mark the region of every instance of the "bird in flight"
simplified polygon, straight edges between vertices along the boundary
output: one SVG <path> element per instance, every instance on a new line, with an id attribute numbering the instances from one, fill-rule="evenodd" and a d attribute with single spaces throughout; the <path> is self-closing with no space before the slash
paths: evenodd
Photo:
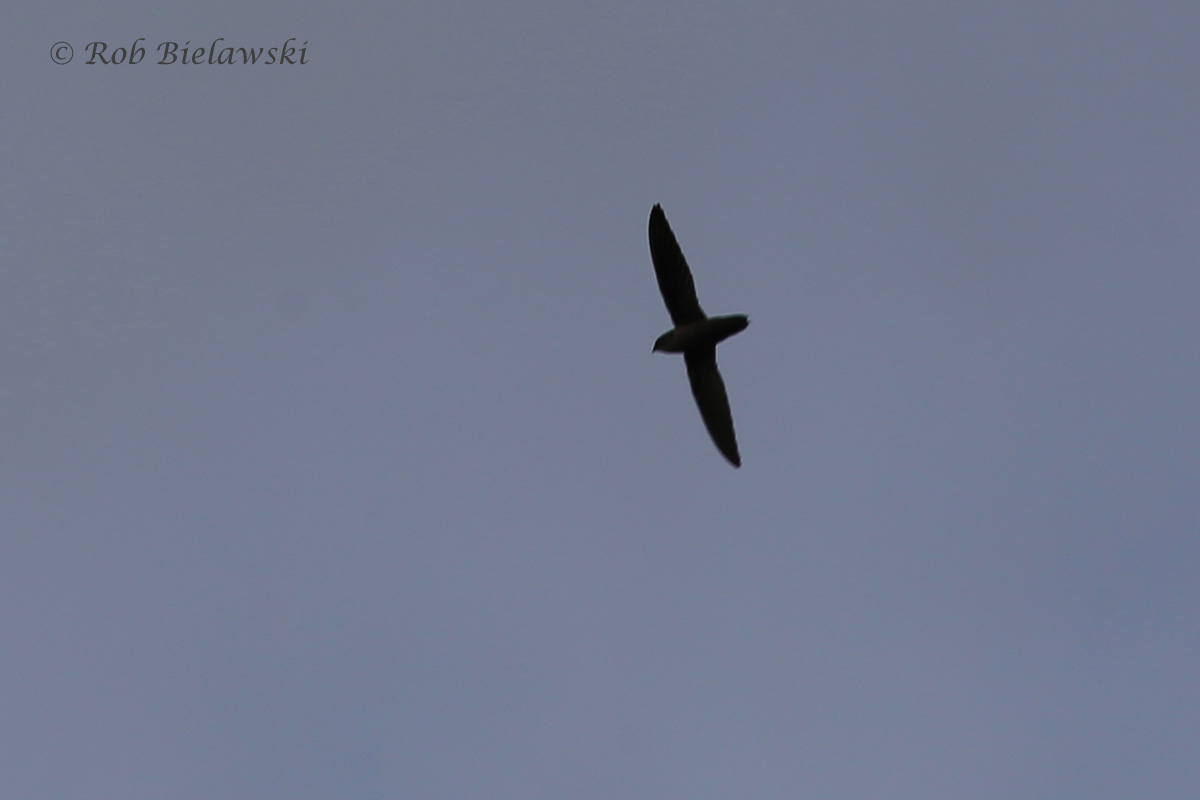
<path id="1" fill-rule="evenodd" d="M 675 327 L 657 338 L 653 352 L 683 353 L 691 389 L 704 423 L 717 448 L 734 467 L 741 467 L 741 462 L 725 386 L 716 362 L 716 347 L 719 342 L 745 329 L 749 323 L 746 314 L 708 317 L 699 304 L 692 276 L 683 254 L 660 205 L 656 204 L 650 212 L 648 230 L 650 251 L 660 290 L 670 316 Z"/>

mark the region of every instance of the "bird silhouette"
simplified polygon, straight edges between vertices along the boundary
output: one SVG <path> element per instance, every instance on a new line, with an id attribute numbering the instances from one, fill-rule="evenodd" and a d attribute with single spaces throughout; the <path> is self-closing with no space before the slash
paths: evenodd
<path id="1" fill-rule="evenodd" d="M 716 362 L 716 345 L 725 339 L 745 329 L 750 322 L 744 314 L 712 317 L 706 315 L 699 304 L 691 272 L 661 206 L 657 204 L 651 210 L 648 227 L 649 245 L 660 291 L 674 326 L 655 341 L 654 352 L 683 353 L 691 389 L 704 423 L 716 447 L 734 467 L 741 467 L 741 462 L 730 407 L 724 383 Z"/>

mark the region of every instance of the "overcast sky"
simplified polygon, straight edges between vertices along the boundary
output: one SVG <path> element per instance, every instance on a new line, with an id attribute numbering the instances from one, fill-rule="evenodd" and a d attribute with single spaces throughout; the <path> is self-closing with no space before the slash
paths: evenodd
<path id="1" fill-rule="evenodd" d="M 152 2 L 52 3 L 0 11 L 4 133 L 0 252 L 0 784 L 11 799 L 338 798 L 914 798 L 1196 798 L 1200 792 L 1200 4 L 1193 2 L 439 2 L 212 4 L 170 10 Z M 649 259 L 645 221 L 654 202 L 664 205 L 709 314 L 748 313 L 751 327 L 719 348 L 745 466 L 733 470 L 711 444 L 692 401 L 681 357 L 650 353 L 669 323 Z M 158 64 L 161 42 L 207 46 L 243 48 L 304 46 L 307 64 Z M 143 36 L 140 64 L 86 65 L 92 40 L 127 48 Z M 70 64 L 51 60 L 58 41 L 73 45 Z"/>

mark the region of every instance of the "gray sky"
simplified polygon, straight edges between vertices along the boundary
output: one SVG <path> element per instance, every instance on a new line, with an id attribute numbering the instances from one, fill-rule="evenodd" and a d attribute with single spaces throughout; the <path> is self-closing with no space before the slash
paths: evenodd
<path id="1" fill-rule="evenodd" d="M 282 4 L 258 10 L 221 2 L 171 12 L 149 2 L 47 5 L 2 13 L 4 127 L 0 315 L 0 779 L 8 798 L 1107 798 L 1200 796 L 1200 262 L 1200 4 L 1170 3 L 489 3 Z M 703 432 L 680 359 L 650 353 L 669 321 L 649 261 L 645 219 L 658 201 L 672 222 L 708 313 L 749 313 L 752 326 L 719 349 L 745 465 L 731 470 Z M 307 43 L 305 66 L 157 65 L 159 41 L 205 46 L 219 36 L 232 48 Z M 88 41 L 128 47 L 139 36 L 149 53 L 139 65 L 86 66 Z M 71 42 L 73 62 L 53 64 L 51 45 Z"/>

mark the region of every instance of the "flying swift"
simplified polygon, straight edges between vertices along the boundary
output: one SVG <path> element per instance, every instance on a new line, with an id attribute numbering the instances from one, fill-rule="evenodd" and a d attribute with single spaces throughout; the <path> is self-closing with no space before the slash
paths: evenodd
<path id="1" fill-rule="evenodd" d="M 656 204 L 650 213 L 648 231 L 650 251 L 660 291 L 674 326 L 655 341 L 653 352 L 683 353 L 691 389 L 704 423 L 716 447 L 733 466 L 740 467 L 741 463 L 727 392 L 716 362 L 716 347 L 718 343 L 745 329 L 750 322 L 745 314 L 708 317 L 699 304 L 691 272 L 661 206 Z"/>

